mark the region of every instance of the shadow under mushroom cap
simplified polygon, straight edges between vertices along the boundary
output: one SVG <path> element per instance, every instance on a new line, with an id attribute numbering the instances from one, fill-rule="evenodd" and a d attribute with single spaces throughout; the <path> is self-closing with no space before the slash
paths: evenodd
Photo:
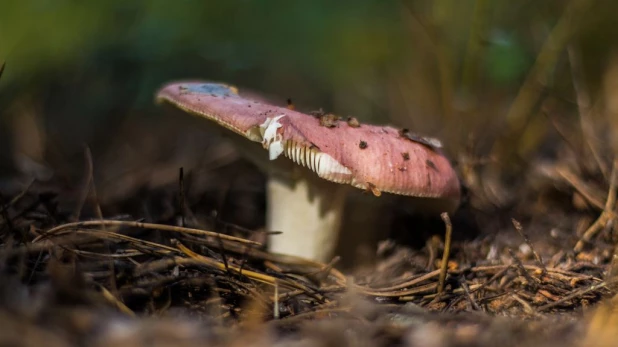
<path id="1" fill-rule="evenodd" d="M 241 97 L 234 87 L 221 84 L 191 81 L 172 83 L 165 86 L 158 92 L 156 98 L 158 102 L 168 102 L 189 113 L 209 119 L 253 141 L 263 142 L 266 149 L 275 142 L 281 147 L 283 155 L 315 172 L 319 176 L 327 180 L 360 188 L 410 196 L 459 200 L 460 194 L 459 180 L 449 161 L 438 148 L 434 148 L 402 136 L 398 129 L 388 126 L 367 125 L 351 126 L 345 121 L 340 121 L 333 127 L 321 126 L 319 118 L 292 110 Z M 264 125 L 272 122 L 277 122 L 276 138 L 264 143 Z"/>

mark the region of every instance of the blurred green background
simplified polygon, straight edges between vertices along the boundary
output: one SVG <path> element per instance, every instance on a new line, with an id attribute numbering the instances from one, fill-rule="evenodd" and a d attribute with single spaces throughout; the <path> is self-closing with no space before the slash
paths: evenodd
<path id="1" fill-rule="evenodd" d="M 582 58 L 582 70 L 592 95 L 597 95 L 616 46 L 616 1 L 583 0 L 564 1 L 448 0 L 424 1 L 401 0 L 311 1 L 142 1 L 8 0 L 0 3 L 0 60 L 7 63 L 0 85 L 0 176 L 44 175 L 39 164 L 61 176 L 76 177 L 83 174 L 83 144 L 87 144 L 93 152 L 97 176 L 110 181 L 138 167 L 157 172 L 156 162 L 169 168 L 169 180 L 180 166 L 195 167 L 202 157 L 211 155 L 216 138 L 195 128 L 198 122 L 160 108 L 153 104 L 153 93 L 166 81 L 190 78 L 224 81 L 261 94 L 282 105 L 290 97 L 301 111 L 322 108 L 343 116 L 352 115 L 364 121 L 404 126 L 418 132 L 441 137 L 453 159 L 471 142 L 475 155 L 504 154 L 507 159 L 513 152 L 520 160 L 556 137 L 547 136 L 552 128 L 547 109 L 565 124 L 579 124 L 567 48 L 572 45 Z"/>

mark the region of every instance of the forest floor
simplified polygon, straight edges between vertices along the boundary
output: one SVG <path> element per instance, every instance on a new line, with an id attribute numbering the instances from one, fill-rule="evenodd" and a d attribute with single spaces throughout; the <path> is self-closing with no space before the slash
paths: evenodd
<path id="1" fill-rule="evenodd" d="M 132 190 L 110 203 L 102 202 L 94 185 L 92 159 L 88 156 L 82 182 L 74 183 L 54 179 L 44 182 L 15 180 L 4 184 L 0 202 L 0 345 L 97 346 L 156 346 L 239 345 L 365 346 L 398 345 L 423 346 L 576 346 L 611 345 L 618 326 L 615 292 L 616 233 L 613 220 L 616 209 L 616 166 L 584 165 L 566 155 L 528 165 L 527 172 L 507 182 L 458 165 L 466 190 L 461 209 L 446 222 L 435 223 L 424 246 L 415 246 L 388 239 L 378 244 L 375 262 L 356 269 L 338 270 L 338 263 L 322 264 L 299 258 L 270 254 L 256 240 L 264 213 L 263 190 L 231 190 L 218 179 L 234 172 L 252 172 L 250 164 L 237 159 L 209 176 L 209 185 L 195 183 L 190 173 L 185 177 L 176 170 L 178 184 Z M 445 267 L 443 262 L 445 229 L 451 227 L 454 235 L 474 235 L 453 238 Z M 264 179 L 257 174 L 241 180 L 257 187 Z M 258 222 L 248 223 L 242 211 L 258 216 Z M 227 209 L 212 213 L 224 199 Z"/>

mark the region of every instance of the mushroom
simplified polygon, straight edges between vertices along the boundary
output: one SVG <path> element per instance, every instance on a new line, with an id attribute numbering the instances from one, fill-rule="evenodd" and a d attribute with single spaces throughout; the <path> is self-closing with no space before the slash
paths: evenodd
<path id="1" fill-rule="evenodd" d="M 460 186 L 456 173 L 435 142 L 416 141 L 411 136 L 402 136 L 401 131 L 393 127 L 349 123 L 344 120 L 328 126 L 321 125 L 320 118 L 283 107 L 274 106 L 238 95 L 237 88 L 222 84 L 191 81 L 167 84 L 158 91 L 156 98 L 158 103 L 166 102 L 188 113 L 203 117 L 240 136 L 229 136 L 242 152 L 267 174 L 267 229 L 282 231 L 283 235 L 273 236 L 269 243 L 270 251 L 300 256 L 320 261 L 329 261 L 337 242 L 346 195 L 353 186 L 379 196 L 383 193 L 408 196 L 434 202 L 440 212 L 451 212 L 457 208 L 460 198 Z"/>

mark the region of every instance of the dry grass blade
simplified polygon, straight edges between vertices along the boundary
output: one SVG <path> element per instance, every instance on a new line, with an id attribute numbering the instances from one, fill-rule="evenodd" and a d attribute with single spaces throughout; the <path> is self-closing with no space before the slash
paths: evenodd
<path id="1" fill-rule="evenodd" d="M 586 244 L 599 232 L 606 227 L 609 222 L 613 221 L 615 217 L 616 199 L 618 172 L 618 160 L 614 160 L 612 169 L 607 199 L 603 211 L 596 221 L 585 231 L 581 238 L 576 244 L 574 248 L 574 252 L 581 252 Z"/>
<path id="2" fill-rule="evenodd" d="M 123 303 L 116 298 L 111 292 L 104 287 L 99 285 L 98 287 L 101 291 L 103 297 L 121 312 L 125 314 L 130 317 L 134 317 L 136 316 L 134 312 Z"/>
<path id="3" fill-rule="evenodd" d="M 441 263 L 441 267 L 440 272 L 438 288 L 438 294 L 441 294 L 443 292 L 448 268 L 448 261 L 450 253 L 451 244 L 452 238 L 452 224 L 448 215 L 448 213 L 442 213 L 441 217 L 445 224 L 446 229 L 445 236 L 445 242 L 444 251 Z"/>
<path id="4" fill-rule="evenodd" d="M 441 270 L 439 269 L 428 273 L 418 276 L 399 284 L 391 286 L 379 288 L 371 288 L 372 291 L 377 293 L 380 292 L 392 292 L 403 289 L 413 287 L 423 282 L 439 277 Z M 360 287 L 356 288 L 364 289 Z"/>
<path id="5" fill-rule="evenodd" d="M 558 279 L 563 280 L 568 280 L 574 278 L 585 280 L 591 280 L 602 281 L 602 279 L 598 278 L 588 275 L 556 268 L 546 268 L 548 274 L 554 276 Z M 508 267 L 512 265 L 496 265 L 494 266 L 477 266 L 472 268 L 471 271 L 478 272 L 476 271 L 496 273 L 501 271 Z M 522 267 L 526 270 L 535 273 L 541 273 L 543 269 L 535 265 L 522 264 Z"/>
<path id="6" fill-rule="evenodd" d="M 440 96 L 442 100 L 441 104 L 443 108 L 443 115 L 446 120 L 452 121 L 454 113 L 453 110 L 454 105 L 453 96 L 453 78 L 452 65 L 449 49 L 445 44 L 443 36 L 441 32 L 441 24 L 431 20 L 430 18 L 423 17 L 421 14 L 414 10 L 410 3 L 406 2 L 402 3 L 408 15 L 423 28 L 432 46 L 435 56 L 437 64 L 437 72 L 439 80 L 440 90 Z M 437 1 L 434 5 L 437 8 L 443 5 Z"/>
<path id="7" fill-rule="evenodd" d="M 328 301 L 321 294 L 317 293 L 306 286 L 294 281 L 283 279 L 279 279 L 272 276 L 249 270 L 240 268 L 234 265 L 228 264 L 226 269 L 226 265 L 221 262 L 215 260 L 196 253 L 192 251 L 185 246 L 178 242 L 177 245 L 179 250 L 188 256 L 203 263 L 204 264 L 222 271 L 232 271 L 239 275 L 241 275 L 256 281 L 273 286 L 279 284 L 285 287 L 302 290 L 307 294 L 314 296 L 321 301 Z"/>
<path id="8" fill-rule="evenodd" d="M 144 246 L 150 247 L 154 249 L 158 249 L 170 252 L 178 252 L 175 248 L 154 242 L 149 241 L 136 238 L 125 235 L 103 230 L 76 230 L 75 233 L 80 234 L 85 234 L 94 236 L 106 240 L 119 240 L 131 243 L 135 246 L 139 245 Z"/>
<path id="9" fill-rule="evenodd" d="M 506 116 L 506 120 L 508 124 L 508 128 L 512 135 L 509 140 L 521 138 L 521 134 L 525 131 L 526 125 L 533 114 L 534 109 L 542 95 L 543 86 L 547 85 L 552 72 L 561 54 L 568 43 L 575 29 L 575 24 L 572 18 L 577 18 L 577 13 L 588 5 L 589 0 L 573 0 L 568 2 L 565 10 L 552 29 L 538 54 L 535 62 L 527 76 Z M 506 148 L 513 148 L 512 141 L 497 143 L 491 152 L 497 155 Z"/>
<path id="10" fill-rule="evenodd" d="M 102 220 L 98 221 L 87 221 L 67 223 L 48 230 L 42 233 L 43 234 L 36 238 L 31 242 L 35 243 L 46 237 L 74 229 L 92 227 L 116 226 L 117 227 L 132 227 L 144 229 L 151 229 L 196 235 L 212 237 L 218 237 L 225 240 L 232 241 L 255 246 L 261 246 L 261 243 L 238 237 L 197 229 L 150 223 L 128 221 L 108 220 Z"/>
<path id="11" fill-rule="evenodd" d="M 583 70 L 581 61 L 580 52 L 573 44 L 570 44 L 567 49 L 571 69 L 573 85 L 576 95 L 579 112 L 580 126 L 583 133 L 583 138 L 603 176 L 608 179 L 608 169 L 601 157 L 601 151 L 600 146 L 595 139 L 593 125 L 594 121 L 592 115 L 597 105 L 592 105 L 591 96 L 588 88 L 585 83 L 585 77 L 582 70 Z"/>
<path id="12" fill-rule="evenodd" d="M 388 298 L 401 298 L 408 296 L 418 296 L 425 295 L 436 292 L 438 286 L 438 282 L 426 283 L 428 284 L 419 285 L 405 289 L 394 291 L 385 291 L 371 290 L 366 288 L 360 287 L 355 287 L 359 294 L 375 297 Z"/>
<path id="13" fill-rule="evenodd" d="M 567 168 L 557 168 L 556 173 L 572 186 L 575 189 L 592 205 L 602 211 L 605 209 L 605 205 L 599 193 L 592 189 L 582 180 L 576 175 Z M 615 217 L 615 214 L 611 211 L 609 211 L 610 214 Z"/>
<path id="14" fill-rule="evenodd" d="M 340 285 L 345 285 L 347 281 L 346 277 L 338 270 L 334 267 L 330 267 L 326 264 L 296 256 L 263 252 L 256 250 L 253 254 L 259 258 L 260 258 L 274 262 L 278 264 L 292 266 L 299 266 L 317 269 L 314 273 L 322 271 L 328 271 L 328 274 L 334 276 Z"/>

